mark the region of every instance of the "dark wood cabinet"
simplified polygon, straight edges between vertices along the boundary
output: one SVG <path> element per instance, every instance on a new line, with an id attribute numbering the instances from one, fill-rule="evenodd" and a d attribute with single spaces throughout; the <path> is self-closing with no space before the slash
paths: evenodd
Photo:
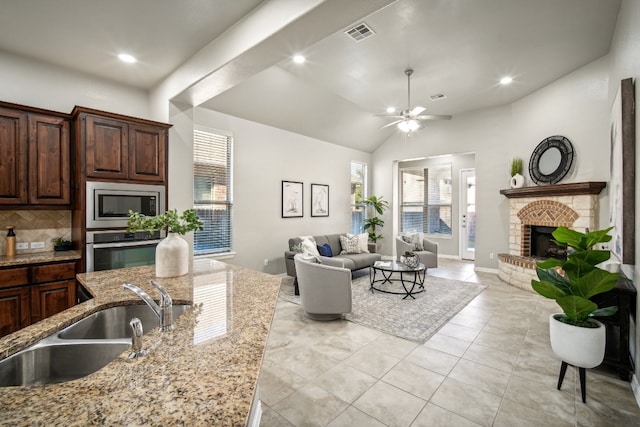
<path id="1" fill-rule="evenodd" d="M 29 186 L 29 204 L 38 205 L 70 205 L 70 146 L 69 121 L 61 118 L 30 114 L 28 118 L 29 128 Z"/>
<path id="2" fill-rule="evenodd" d="M 29 290 L 26 286 L 24 287 L 0 289 L 0 337 L 5 336 L 29 325 L 31 321 L 30 298 Z"/>
<path id="3" fill-rule="evenodd" d="M 27 114 L 20 111 L 0 107 L 0 204 L 8 205 L 26 204 L 28 200 L 26 183 L 27 173 L 28 140 L 27 137 Z"/>
<path id="4" fill-rule="evenodd" d="M 40 285 L 31 286 L 31 323 L 34 323 L 65 310 L 75 305 L 76 295 L 76 285 L 75 280 L 66 280 L 64 281 L 56 282 Z"/>
<path id="5" fill-rule="evenodd" d="M 606 343 L 605 356 L 603 364 L 613 368 L 617 369 L 620 378 L 628 381 L 634 371 L 634 363 L 630 351 L 630 336 L 631 320 L 635 321 L 636 313 L 636 290 L 631 280 L 627 279 L 622 273 L 615 288 L 605 293 L 597 295 L 591 298 L 599 307 L 618 306 L 618 311 L 614 315 L 603 317 L 595 317 L 606 326 Z"/>
<path id="6" fill-rule="evenodd" d="M 70 207 L 70 181 L 71 177 L 70 162 L 70 123 L 66 115 L 25 107 L 3 103 L 0 107 L 0 206 L 20 207 L 26 206 Z"/>
<path id="7" fill-rule="evenodd" d="M 168 125 L 144 123 L 132 120 L 128 120 L 93 114 L 80 113 L 77 117 L 80 121 L 79 131 L 80 137 L 78 142 L 84 153 L 85 175 L 87 179 L 146 182 L 153 183 L 166 183 L 166 157 L 168 137 Z"/>
<path id="8" fill-rule="evenodd" d="M 0 269 L 0 332 L 0 337 L 16 331 L 71 307 L 76 304 L 76 262 L 58 262 L 60 263 L 43 264 L 21 267 Z"/>

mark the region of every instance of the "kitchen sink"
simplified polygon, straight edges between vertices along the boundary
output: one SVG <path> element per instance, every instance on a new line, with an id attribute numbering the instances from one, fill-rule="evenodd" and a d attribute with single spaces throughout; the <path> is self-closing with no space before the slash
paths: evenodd
<path id="1" fill-rule="evenodd" d="M 106 339 L 131 338 L 131 329 L 129 325 L 130 320 L 135 317 L 141 320 L 143 327 L 145 333 L 157 329 L 159 324 L 159 321 L 153 310 L 146 305 L 131 305 L 127 306 L 119 306 L 106 309 L 95 313 L 77 322 L 62 330 L 57 336 L 62 339 Z M 174 321 L 187 310 L 191 307 L 188 305 L 174 304 L 172 308 Z"/>
<path id="2" fill-rule="evenodd" d="M 88 341 L 84 343 L 55 343 L 49 342 L 45 339 L 34 346 L 13 355 L 6 359 L 0 361 L 0 386 L 13 386 L 47 384 L 53 384 L 72 380 L 83 377 L 99 370 L 115 359 L 129 347 L 130 343 L 125 341 L 119 342 L 94 342 Z"/>

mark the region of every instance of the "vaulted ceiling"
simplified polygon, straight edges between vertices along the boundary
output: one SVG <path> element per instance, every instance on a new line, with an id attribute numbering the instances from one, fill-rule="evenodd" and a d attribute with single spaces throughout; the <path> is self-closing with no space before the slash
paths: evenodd
<path id="1" fill-rule="evenodd" d="M 211 64 L 211 80 L 218 78 L 215 70 L 227 67 L 226 84 L 201 103 L 203 107 L 371 153 L 396 130 L 395 126 L 380 129 L 390 120 L 376 116 L 388 107 L 407 108 L 406 68 L 413 68 L 411 104 L 425 106 L 428 114 L 459 115 L 482 108 L 511 103 L 607 53 L 614 33 L 620 0 L 340 0 L 271 0 L 267 1 L 247 0 L 56 0 L 4 1 L 0 15 L 0 49 L 151 91 L 168 77 L 180 71 L 189 59 L 206 48 L 229 52 L 230 59 L 223 65 Z M 240 48 L 244 36 L 269 26 L 274 12 L 289 13 L 294 6 L 307 6 L 305 13 L 286 15 L 281 30 L 264 35 L 260 43 Z M 356 43 L 344 31 L 364 21 L 376 34 Z M 122 65 L 114 56 L 124 50 L 135 55 L 140 62 Z M 289 56 L 301 52 L 308 60 L 303 64 L 295 64 Z M 500 86 L 499 79 L 507 74 L 514 78 L 512 85 Z M 222 44 L 221 39 L 235 30 L 239 37 Z M 238 79 L 228 79 L 228 74 L 241 68 Z M 430 101 L 433 94 L 444 94 L 446 98 Z"/>

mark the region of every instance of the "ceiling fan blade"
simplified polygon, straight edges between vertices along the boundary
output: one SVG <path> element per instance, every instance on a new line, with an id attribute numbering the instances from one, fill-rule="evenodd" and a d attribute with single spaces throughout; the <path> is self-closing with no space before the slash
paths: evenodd
<path id="1" fill-rule="evenodd" d="M 413 117 L 417 116 L 427 109 L 426 108 L 421 106 L 416 106 L 411 110 L 409 114 Z"/>
<path id="2" fill-rule="evenodd" d="M 405 119 L 399 119 L 401 120 L 397 120 L 387 124 L 381 127 L 381 129 L 383 129 L 389 127 L 398 123 L 402 122 Z"/>
<path id="3" fill-rule="evenodd" d="M 400 119 L 404 118 L 404 116 L 395 114 L 375 114 L 374 117 L 381 117 L 396 118 Z"/>
<path id="4" fill-rule="evenodd" d="M 420 116 L 414 117 L 415 119 L 422 120 L 451 120 L 453 116 L 449 115 L 422 115 Z"/>

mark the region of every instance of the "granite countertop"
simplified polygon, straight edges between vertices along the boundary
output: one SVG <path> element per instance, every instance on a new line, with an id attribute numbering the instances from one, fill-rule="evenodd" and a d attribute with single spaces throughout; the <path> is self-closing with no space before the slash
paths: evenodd
<path id="1" fill-rule="evenodd" d="M 8 257 L 5 255 L 0 256 L 0 268 L 6 267 L 19 266 L 31 264 L 35 264 L 55 262 L 73 260 L 77 260 L 81 258 L 80 252 L 73 250 L 67 251 L 54 251 L 33 253 L 23 254 L 19 254 L 13 257 Z"/>
<path id="2" fill-rule="evenodd" d="M 104 368 L 88 376 L 64 383 L 40 386 L 0 387 L 0 425 L 61 425 L 70 426 L 105 425 L 246 425 L 255 393 L 257 380 L 276 302 L 280 281 L 278 277 L 208 259 L 194 260 L 188 274 L 177 278 L 157 279 L 170 293 L 175 303 L 192 303 L 194 308 L 174 320 L 175 331 L 163 333 L 156 330 L 144 334 L 143 346 L 150 354 L 138 359 L 128 359 L 129 349 Z M 0 357 L 4 358 L 98 310 L 117 305 L 138 304 L 142 301 L 132 292 L 122 289 L 122 282 L 135 283 L 157 300 L 158 291 L 147 282 L 155 277 L 154 265 L 82 274 L 77 278 L 95 298 L 0 339 Z"/>

